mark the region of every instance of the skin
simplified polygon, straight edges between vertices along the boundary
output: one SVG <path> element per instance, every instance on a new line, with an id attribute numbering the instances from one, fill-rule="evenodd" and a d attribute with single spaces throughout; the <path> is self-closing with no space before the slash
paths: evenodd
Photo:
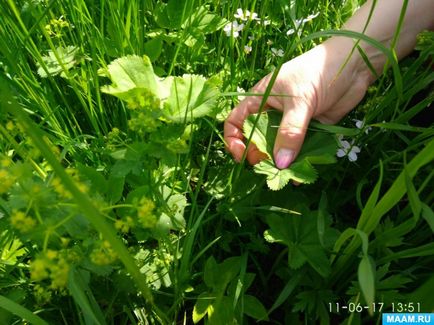
<path id="1" fill-rule="evenodd" d="M 309 51 L 283 64 L 271 91 L 273 95 L 267 98 L 265 109 L 276 109 L 284 112 L 275 142 L 274 151 L 274 158 L 276 166 L 281 169 L 287 168 L 297 156 L 303 143 L 309 122 L 312 118 L 327 124 L 335 124 L 353 109 L 363 98 L 370 84 L 376 79 L 356 50 L 343 69 L 339 72 L 354 45 L 354 41 L 346 37 L 333 37 Z M 424 30 L 434 30 L 434 0 L 409 0 L 403 24 L 395 49 L 398 59 L 407 55 L 414 49 L 417 34 Z M 228 150 L 239 163 L 246 148 L 242 131 L 243 122 L 251 114 L 258 113 L 262 98 L 258 96 L 250 96 L 241 101 L 232 111 L 224 124 L 224 136 Z M 379 41 L 389 47 L 394 37 L 403 4 L 403 0 L 377 0 L 373 15 L 365 32 L 366 35 Z M 368 1 L 344 24 L 343 29 L 362 32 L 367 21 L 373 1 Z M 378 74 L 382 73 L 387 58 L 377 49 L 361 41 L 360 45 Z M 266 157 L 251 143 L 247 149 L 247 160 L 253 165 Z M 271 73 L 262 79 L 250 90 L 257 93 L 264 93 L 271 78 Z M 275 96 L 282 93 L 287 96 Z"/>

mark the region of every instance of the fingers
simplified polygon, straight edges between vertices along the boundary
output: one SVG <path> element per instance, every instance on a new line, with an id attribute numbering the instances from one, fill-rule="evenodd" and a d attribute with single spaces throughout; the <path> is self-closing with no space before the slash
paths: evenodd
<path id="1" fill-rule="evenodd" d="M 273 151 L 276 167 L 280 169 L 285 169 L 293 162 L 300 151 L 302 145 L 305 137 L 308 125 L 313 113 L 311 109 L 304 100 L 297 98 L 292 98 L 285 106 L 281 123 L 277 134 Z"/>
<path id="2" fill-rule="evenodd" d="M 228 151 L 232 154 L 237 163 L 241 161 L 244 151 L 246 150 L 246 146 L 243 141 L 244 140 L 243 131 L 243 125 L 245 120 L 249 115 L 257 113 L 259 110 L 262 98 L 261 96 L 249 96 L 238 104 L 232 111 L 224 124 L 224 137 Z M 261 160 L 266 156 L 260 152 L 253 144 L 250 144 L 248 149 L 247 156 L 249 163 L 254 164 L 258 163 Z"/>

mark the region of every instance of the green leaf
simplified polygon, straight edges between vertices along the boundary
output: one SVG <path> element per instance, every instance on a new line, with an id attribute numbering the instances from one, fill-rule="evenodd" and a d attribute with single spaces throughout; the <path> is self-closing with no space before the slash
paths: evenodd
<path id="1" fill-rule="evenodd" d="M 193 33 L 198 34 L 207 34 L 212 33 L 225 26 L 228 22 L 228 20 L 224 19 L 217 15 L 212 13 L 204 6 L 200 6 L 197 10 L 194 11 L 187 21 L 186 20 L 182 27 L 185 29 L 187 29 Z"/>
<path id="2" fill-rule="evenodd" d="M 303 147 L 294 163 L 289 168 L 282 170 L 276 168 L 272 160 L 273 155 L 274 143 L 282 115 L 280 112 L 274 110 L 258 114 L 250 115 L 245 121 L 243 127 L 244 136 L 248 139 L 252 133 L 251 142 L 255 144 L 259 150 L 267 155 L 269 159 L 265 160 L 254 166 L 255 173 L 267 175 L 267 185 L 272 190 L 279 190 L 286 186 L 291 179 L 300 183 L 310 184 L 316 181 L 318 175 L 312 164 L 328 164 L 336 162 L 335 156 L 337 148 L 337 143 L 334 136 L 327 133 L 319 132 L 307 135 Z"/>
<path id="3" fill-rule="evenodd" d="M 407 171 L 406 167 L 404 167 L 405 176 L 405 180 L 407 191 L 407 195 L 408 197 L 415 222 L 417 222 L 419 218 L 422 208 L 420 199 L 415 187 Z"/>
<path id="4" fill-rule="evenodd" d="M 276 214 L 271 214 L 266 217 L 266 221 L 270 228 L 267 233 L 267 240 L 271 240 L 275 242 L 279 242 L 288 246 L 288 262 L 291 267 L 295 269 L 302 266 L 307 261 L 321 276 L 325 277 L 330 274 L 330 263 L 319 241 L 317 230 L 317 223 L 316 216 L 308 214 L 301 216 L 280 216 Z M 329 234 L 326 231 L 326 236 Z"/>
<path id="5" fill-rule="evenodd" d="M 371 258 L 367 255 L 363 255 L 363 256 L 359 264 L 358 271 L 358 278 L 359 284 L 367 305 L 371 305 L 374 301 L 375 297 L 375 267 L 374 263 Z M 373 312 L 369 309 L 370 313 Z"/>
<path id="6" fill-rule="evenodd" d="M 157 60 L 161 53 L 162 49 L 163 42 L 161 38 L 157 37 L 148 41 L 144 44 L 144 51 L 149 58 L 152 62 L 156 60 Z"/>
<path id="7" fill-rule="evenodd" d="M 255 319 L 260 320 L 268 320 L 268 317 L 267 312 L 265 308 L 261 302 L 255 297 L 250 295 L 244 295 L 244 306 L 243 304 L 245 314 Z"/>
<path id="8" fill-rule="evenodd" d="M 270 159 L 272 159 L 273 155 L 274 142 L 276 137 L 278 128 L 280 121 L 281 116 L 280 112 L 274 111 L 269 112 L 264 112 L 259 115 L 255 114 L 249 115 L 246 119 L 243 126 L 243 130 L 244 136 L 248 139 L 253 131 L 251 142 L 256 145 L 259 150 L 264 153 L 267 154 Z M 254 124 L 257 119 L 256 125 Z"/>
<path id="9" fill-rule="evenodd" d="M 211 295 L 207 293 L 203 293 L 198 296 L 195 306 L 194 304 L 194 306 L 192 315 L 193 323 L 195 324 L 199 322 L 207 313 L 209 308 L 215 300 L 215 296 Z"/>
<path id="10" fill-rule="evenodd" d="M 146 56 L 141 57 L 134 55 L 128 55 L 115 60 L 108 65 L 107 70 L 100 71 L 100 74 L 110 77 L 112 84 L 101 87 L 102 92 L 115 96 L 123 100 L 130 100 L 131 98 L 138 89 L 148 89 L 153 95 L 158 95 L 158 88 L 155 74 L 154 73 L 150 59 Z"/>
<path id="11" fill-rule="evenodd" d="M 37 64 L 38 68 L 37 72 L 41 77 L 45 78 L 49 76 L 55 76 L 59 74 L 63 77 L 66 77 L 65 71 L 70 70 L 74 65 L 78 64 L 77 53 L 79 48 L 74 46 L 67 46 L 66 48 L 62 47 L 58 47 L 54 52 L 50 50 L 47 56 L 42 56 L 42 60 L 43 64 Z"/>
<path id="12" fill-rule="evenodd" d="M 307 160 L 304 160 L 293 163 L 289 168 L 281 170 L 276 167 L 271 160 L 264 160 L 254 166 L 255 172 L 259 174 L 263 174 L 267 176 L 267 184 L 270 189 L 276 191 L 281 189 L 288 184 L 289 180 L 294 180 L 300 183 L 310 184 L 314 182 L 317 178 L 317 172 Z"/>
<path id="13" fill-rule="evenodd" d="M 432 209 L 429 206 L 422 202 L 421 204 L 422 208 L 422 214 L 421 214 L 423 218 L 427 222 L 430 227 L 432 232 L 434 233 L 434 213 Z"/>
<path id="14" fill-rule="evenodd" d="M 2 295 L 0 295 L 0 308 L 2 308 L 26 320 L 32 324 L 35 325 L 48 325 L 48 323 L 44 320 L 29 310 L 13 301 L 6 297 Z"/>
<path id="15" fill-rule="evenodd" d="M 83 313 L 83 315 L 93 323 L 98 324 L 106 324 L 103 314 L 95 299 L 91 290 L 88 286 L 88 277 L 85 277 L 85 271 L 79 271 L 75 269 L 71 269 L 69 273 L 68 288 L 74 300 L 81 309 Z"/>
<path id="16" fill-rule="evenodd" d="M 181 77 L 169 77 L 164 80 L 161 89 L 170 89 L 170 95 L 165 101 L 163 95 L 162 98 L 164 101 L 163 108 L 165 117 L 174 122 L 180 123 L 191 122 L 193 119 L 207 115 L 213 112 L 219 92 L 212 79 L 208 80 L 202 76 L 198 75 L 184 75 Z"/>

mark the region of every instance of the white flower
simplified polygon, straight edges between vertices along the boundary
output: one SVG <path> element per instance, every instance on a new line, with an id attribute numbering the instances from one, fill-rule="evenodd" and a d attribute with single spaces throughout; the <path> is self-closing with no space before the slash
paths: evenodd
<path id="1" fill-rule="evenodd" d="M 246 21 L 250 19 L 253 20 L 260 20 L 257 13 L 253 12 L 252 14 L 249 10 L 244 10 L 238 7 L 236 15 L 235 13 L 234 16 L 234 17 L 243 21 Z"/>
<path id="2" fill-rule="evenodd" d="M 248 54 L 252 51 L 252 47 L 247 45 L 245 45 L 244 47 L 244 51 L 247 55 Z"/>
<path id="3" fill-rule="evenodd" d="M 352 141 L 351 145 L 347 140 L 342 140 L 342 138 L 339 138 L 339 144 L 340 148 L 338 150 L 336 154 L 339 158 L 346 156 L 348 157 L 349 161 L 354 162 L 357 160 L 357 154 L 361 151 L 359 147 L 355 145 L 354 146 Z"/>
<path id="4" fill-rule="evenodd" d="M 238 86 L 237 87 L 237 92 L 240 93 L 245 93 L 245 90 L 242 88 Z M 245 99 L 245 96 L 239 95 L 236 97 L 239 98 L 237 99 L 241 101 Z"/>
<path id="5" fill-rule="evenodd" d="M 264 26 L 267 26 L 271 24 L 271 20 L 265 19 L 266 20 L 262 20 L 262 23 Z M 261 21 L 258 20 L 258 23 L 260 23 Z"/>
<path id="6" fill-rule="evenodd" d="M 364 130 L 365 134 L 368 134 L 372 129 L 373 128 L 369 126 L 365 128 L 365 121 L 357 120 L 358 119 L 353 119 L 354 123 L 355 121 L 355 126 L 359 129 L 366 129 Z"/>
<path id="7" fill-rule="evenodd" d="M 233 37 L 236 38 L 239 36 L 239 32 L 243 30 L 244 26 L 244 24 L 240 24 L 240 26 L 237 21 L 234 21 L 231 23 L 226 24 L 223 30 L 229 38 L 231 35 L 231 33 Z"/>
<path id="8" fill-rule="evenodd" d="M 318 16 L 319 14 L 319 12 L 315 13 L 317 14 L 312 14 L 307 17 L 301 21 L 303 22 L 301 23 L 305 23 L 312 20 Z"/>
<path id="9" fill-rule="evenodd" d="M 272 52 L 274 56 L 283 57 L 284 55 L 284 51 L 281 49 L 271 48 L 271 52 Z"/>
<path id="10" fill-rule="evenodd" d="M 291 35 L 295 33 L 297 30 L 300 36 L 301 29 L 300 27 L 305 23 L 310 21 L 317 17 L 319 15 L 319 11 L 318 13 L 309 15 L 309 16 L 303 19 L 298 19 L 294 21 L 294 24 L 295 28 L 292 28 L 288 30 L 286 34 L 287 36 Z"/>

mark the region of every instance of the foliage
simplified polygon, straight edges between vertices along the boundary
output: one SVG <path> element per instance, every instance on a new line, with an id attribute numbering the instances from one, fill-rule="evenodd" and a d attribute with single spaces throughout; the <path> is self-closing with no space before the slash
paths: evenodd
<path id="1" fill-rule="evenodd" d="M 212 0 L 128 1 L 68 1 L 22 0 L 0 2 L 0 93 L 0 323 L 71 324 L 172 324 L 176 323 L 239 324 L 258 321 L 280 324 L 323 323 L 369 324 L 380 320 L 378 309 L 349 314 L 335 304 L 361 306 L 384 303 L 383 311 L 390 311 L 392 304 L 414 302 L 423 312 L 434 309 L 432 268 L 434 252 L 433 172 L 434 148 L 433 123 L 426 118 L 433 99 L 432 32 L 422 32 L 418 39 L 417 52 L 397 65 L 392 59 L 393 73 L 385 73 L 369 90 L 363 102 L 336 127 L 312 122 L 300 155 L 290 168 L 279 171 L 272 161 L 274 141 L 281 115 L 273 109 L 246 119 L 243 134 L 269 158 L 252 167 L 234 163 L 224 149 L 222 121 L 254 82 L 277 67 L 284 48 L 290 58 L 304 52 L 332 34 L 376 42 L 363 35 L 337 30 L 362 1 L 313 2 L 293 1 L 219 2 Z M 382 46 L 381 50 L 394 59 L 392 51 Z"/>

